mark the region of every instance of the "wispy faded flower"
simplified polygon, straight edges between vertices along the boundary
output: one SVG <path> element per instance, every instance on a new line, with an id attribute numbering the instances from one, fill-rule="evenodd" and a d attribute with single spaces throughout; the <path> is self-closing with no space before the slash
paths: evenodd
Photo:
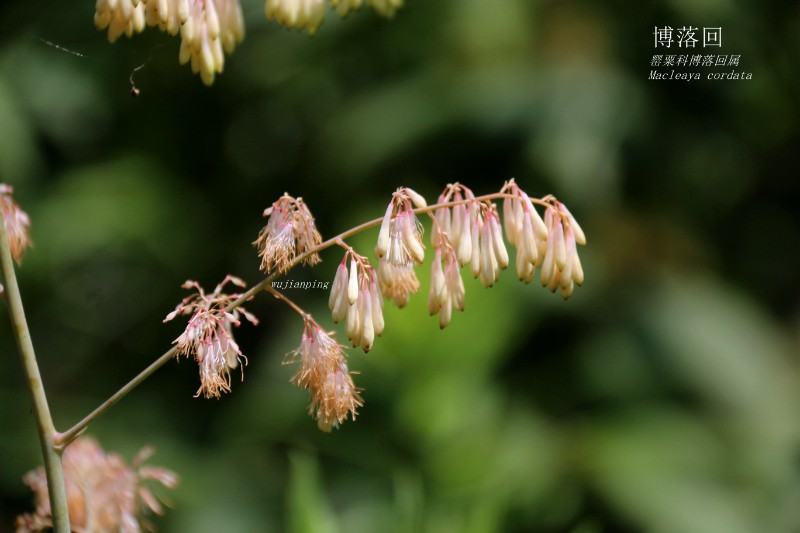
<path id="1" fill-rule="evenodd" d="M 310 211 L 302 198 L 293 198 L 286 193 L 269 208 L 264 211 L 264 216 L 269 216 L 268 222 L 259 234 L 258 238 L 253 244 L 258 250 L 261 261 L 260 269 L 267 273 L 273 272 L 286 273 L 296 256 L 305 254 L 321 243 L 321 237 L 315 226 L 314 219 Z M 302 261 L 312 267 L 321 261 L 317 252 L 308 254 Z"/>
<path id="2" fill-rule="evenodd" d="M 73 531 L 85 533 L 139 533 L 145 530 L 154 530 L 147 518 L 149 514 L 164 514 L 163 505 L 151 490 L 158 485 L 171 489 L 178 485 L 178 476 L 173 472 L 164 468 L 143 465 L 153 452 L 149 447 L 142 449 L 133 460 L 130 466 L 117 453 L 106 453 L 95 440 L 89 437 L 80 437 L 67 447 L 63 455 L 63 469 L 66 487 L 69 515 Z M 28 533 L 45 531 L 53 528 L 46 476 L 42 467 L 25 474 L 24 481 L 34 491 L 35 511 L 31 514 L 23 514 L 16 519 L 16 533 Z"/>
<path id="3" fill-rule="evenodd" d="M 299 363 L 300 367 L 291 381 L 299 387 L 309 390 L 311 399 L 309 413 L 316 418 L 320 429 L 327 432 L 343 423 L 349 417 L 355 419 L 358 407 L 362 406 L 363 402 L 348 370 L 345 355 L 341 347 L 330 334 L 326 332 L 310 317 L 306 317 L 300 346 L 286 358 L 285 364 Z"/>
<path id="4" fill-rule="evenodd" d="M 186 289 L 195 289 L 197 292 L 184 299 L 163 321 L 167 322 L 179 315 L 191 315 L 185 331 L 172 343 L 177 344 L 177 356 L 187 356 L 192 355 L 198 364 L 201 384 L 195 396 L 202 395 L 207 398 L 219 398 L 222 393 L 231 392 L 231 370 L 237 368 L 241 363 L 246 364 L 247 360 L 233 338 L 232 327 L 240 325 L 240 317 L 243 316 L 254 325 L 258 324 L 257 318 L 240 306 L 230 311 L 226 311 L 226 307 L 241 296 L 237 294 L 227 294 L 222 292 L 225 285 L 229 282 L 239 287 L 246 287 L 245 283 L 238 278 L 229 275 L 208 295 L 196 281 L 189 280 L 181 286 Z"/>
<path id="5" fill-rule="evenodd" d="M 13 199 L 13 187 L 6 184 L 0 184 L 0 206 L 5 224 L 5 228 L 9 242 L 11 254 L 18 265 L 21 263 L 25 249 L 32 246 L 29 236 L 29 230 L 31 222 L 29 217 Z"/>

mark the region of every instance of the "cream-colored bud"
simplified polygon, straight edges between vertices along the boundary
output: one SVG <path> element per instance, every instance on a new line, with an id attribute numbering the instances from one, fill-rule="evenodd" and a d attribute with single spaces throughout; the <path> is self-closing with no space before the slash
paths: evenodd
<path id="1" fill-rule="evenodd" d="M 497 261 L 494 250 L 493 239 L 493 233 L 489 221 L 485 221 L 483 229 L 481 233 L 482 242 L 481 255 L 481 265 L 480 280 L 483 286 L 488 288 L 492 286 L 497 278 Z"/>
<path id="2" fill-rule="evenodd" d="M 560 292 L 562 296 L 565 300 L 569 298 L 569 296 L 573 293 L 574 289 L 574 284 L 572 280 L 569 280 L 569 282 L 566 286 L 562 283 L 561 287 L 560 288 Z"/>
<path id="3" fill-rule="evenodd" d="M 468 216 L 466 206 L 462 204 L 463 205 L 457 205 L 452 208 L 452 224 L 449 232 L 451 244 L 456 251 L 459 248 L 464 231 L 465 226 L 470 227 L 467 218 Z M 461 197 L 458 193 L 455 198 L 456 202 L 462 198 Z"/>
<path id="4" fill-rule="evenodd" d="M 446 298 L 445 280 L 441 262 L 441 248 L 437 248 L 431 267 L 431 272 L 429 293 L 428 300 L 428 311 L 431 316 L 437 313 L 441 308 L 443 302 Z"/>
<path id="5" fill-rule="evenodd" d="M 566 250 L 564 242 L 564 230 L 559 215 L 555 214 L 552 228 L 551 237 L 554 241 L 553 248 L 555 255 L 554 259 L 558 270 L 562 270 L 565 268 L 566 260 Z"/>
<path id="6" fill-rule="evenodd" d="M 387 253 L 390 240 L 390 232 L 392 224 L 392 220 L 393 202 L 390 202 L 388 206 L 381 225 L 375 251 L 375 253 L 378 258 L 382 258 Z"/>
<path id="7" fill-rule="evenodd" d="M 348 273 L 346 266 L 340 263 L 335 277 L 331 291 L 331 295 L 329 299 L 329 306 L 332 312 L 332 319 L 336 324 L 346 317 L 349 306 L 347 295 Z"/>
<path id="8" fill-rule="evenodd" d="M 143 31 L 146 25 L 145 14 L 145 9 L 144 4 L 138 4 L 134 10 L 132 20 L 133 30 L 138 33 Z"/>
<path id="9" fill-rule="evenodd" d="M 522 254 L 527 261 L 538 266 L 541 262 L 538 251 L 535 235 L 533 228 L 532 219 L 530 213 L 526 211 L 523 217 L 523 227 L 518 245 L 518 254 Z"/>
<path id="10" fill-rule="evenodd" d="M 405 187 L 404 191 L 409 197 L 414 205 L 418 208 L 423 208 L 427 207 L 427 203 L 425 199 L 418 193 L 411 188 Z"/>
<path id="11" fill-rule="evenodd" d="M 535 271 L 534 265 L 528 259 L 526 255 L 521 248 L 518 248 L 516 258 L 516 267 L 519 279 L 526 283 L 530 283 L 534 277 Z"/>
<path id="12" fill-rule="evenodd" d="M 457 261 L 451 255 L 445 266 L 444 274 L 445 276 L 445 281 L 448 297 L 450 298 L 452 306 L 462 312 L 465 307 L 465 290 Z"/>
<path id="13" fill-rule="evenodd" d="M 581 286 L 584 281 L 584 273 L 575 243 L 576 239 L 571 239 L 568 245 L 567 251 L 568 255 L 568 260 L 572 265 L 571 278 L 575 283 L 576 285 Z"/>
<path id="14" fill-rule="evenodd" d="M 499 268 L 503 270 L 507 268 L 509 261 L 508 253 L 503 240 L 499 222 L 496 216 L 492 216 L 490 227 L 492 234 L 493 247 L 497 262 Z"/>
<path id="15" fill-rule="evenodd" d="M 434 227 L 431 232 L 431 244 L 435 247 L 439 246 L 441 238 L 441 232 L 447 233 L 449 239 L 450 231 L 450 213 L 448 208 L 440 208 L 435 210 L 434 215 L 435 222 Z M 452 239 L 449 240 L 452 244 Z"/>
<path id="16" fill-rule="evenodd" d="M 360 311 L 363 321 L 361 339 L 360 345 L 365 352 L 368 352 L 372 348 L 375 336 L 375 332 L 373 322 L 372 299 L 368 290 L 360 292 L 359 303 L 361 307 Z"/>
<path id="17" fill-rule="evenodd" d="M 470 266 L 472 275 L 476 278 L 480 275 L 481 269 L 481 260 L 480 237 L 479 221 L 477 219 L 472 223 L 471 236 L 471 257 Z"/>
<path id="18" fill-rule="evenodd" d="M 358 297 L 359 290 L 358 285 L 358 271 L 357 264 L 355 259 L 351 259 L 350 266 L 348 287 L 347 291 L 348 301 L 350 305 L 355 304 Z"/>
<path id="19" fill-rule="evenodd" d="M 518 228 L 516 226 L 516 219 L 514 213 L 514 204 L 518 202 L 509 198 L 505 198 L 503 201 L 503 226 L 509 243 L 515 246 L 518 246 L 517 241 L 517 236 L 519 232 Z"/>
<path id="20" fill-rule="evenodd" d="M 210 44 L 206 35 L 204 34 L 202 38 L 200 61 L 200 66 L 199 64 L 201 79 L 205 84 L 210 86 L 213 82 L 214 78 L 215 70 L 214 56 Z"/>
<path id="21" fill-rule="evenodd" d="M 206 31 L 210 39 L 215 40 L 219 36 L 220 28 L 220 21 L 216 9 L 214 0 L 206 0 L 204 4 L 205 12 Z"/>
<path id="22" fill-rule="evenodd" d="M 424 249 L 413 224 L 414 220 L 412 219 L 407 221 L 402 227 L 403 233 L 403 241 L 413 261 L 418 264 L 422 264 L 424 261 Z M 414 215 L 408 215 L 412 217 Z"/>
<path id="23" fill-rule="evenodd" d="M 161 22 L 165 23 L 169 14 L 169 6 L 167 0 L 148 0 L 151 2 L 156 1 L 158 15 L 161 21 Z"/>
<path id="24" fill-rule="evenodd" d="M 448 294 L 439 312 L 439 326 L 442 330 L 450 323 L 452 316 L 452 308 L 451 299 Z"/>
<path id="25" fill-rule="evenodd" d="M 532 202 L 527 194 L 522 192 L 525 202 L 526 209 L 531 215 L 535 237 L 540 241 L 546 241 L 548 238 L 548 227 L 542 219 L 538 212 L 536 210 Z"/>
<path id="26" fill-rule="evenodd" d="M 186 22 L 189 18 L 190 14 L 190 9 L 189 0 L 177 0 L 177 15 L 178 19 L 182 24 Z M 153 0 L 146 0 L 151 1 Z"/>
<path id="27" fill-rule="evenodd" d="M 353 342 L 353 346 L 357 346 L 361 342 L 356 342 L 356 339 L 360 339 L 362 328 L 362 320 L 357 303 L 349 306 L 347 313 L 347 317 L 345 330 L 348 338 Z"/>
<path id="28" fill-rule="evenodd" d="M 466 211 L 464 214 L 464 223 L 461 225 L 460 236 L 458 240 L 458 245 L 456 249 L 456 253 L 459 264 L 462 266 L 470 262 L 472 255 L 472 246 L 471 225 L 469 221 L 466 217 Z"/>
<path id="29" fill-rule="evenodd" d="M 333 281 L 329 298 L 329 308 L 332 312 L 333 310 L 341 290 L 340 286 L 342 277 L 345 276 L 347 271 L 343 264 L 340 264 L 337 270 Z"/>
<path id="30" fill-rule="evenodd" d="M 383 302 L 381 294 L 374 277 L 370 287 L 370 294 L 372 299 L 372 303 L 371 307 L 372 311 L 372 319 L 373 329 L 376 336 L 382 335 L 384 329 L 383 306 Z"/>
<path id="31" fill-rule="evenodd" d="M 567 207 L 563 203 L 559 203 L 560 209 L 567 215 L 568 221 L 568 225 L 572 227 L 575 235 L 575 239 L 577 244 L 584 245 L 587 243 L 585 234 L 581 227 L 576 220 Z"/>
<path id="32" fill-rule="evenodd" d="M 553 280 L 555 273 L 555 264 L 553 246 L 555 239 L 549 239 L 547 242 L 546 249 L 540 273 L 540 283 L 546 288 Z"/>

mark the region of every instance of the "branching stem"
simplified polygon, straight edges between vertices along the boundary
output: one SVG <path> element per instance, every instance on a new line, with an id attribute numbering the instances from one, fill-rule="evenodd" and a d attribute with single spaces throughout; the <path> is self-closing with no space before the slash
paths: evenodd
<path id="1" fill-rule="evenodd" d="M 55 444 L 56 433 L 35 354 L 25 315 L 14 267 L 13 260 L 3 214 L 0 209 L 0 269 L 5 287 L 6 299 L 15 338 L 17 342 L 29 392 L 31 396 L 43 457 L 49 493 L 53 527 L 56 533 L 70 533 L 67 496 L 60 451 Z"/>

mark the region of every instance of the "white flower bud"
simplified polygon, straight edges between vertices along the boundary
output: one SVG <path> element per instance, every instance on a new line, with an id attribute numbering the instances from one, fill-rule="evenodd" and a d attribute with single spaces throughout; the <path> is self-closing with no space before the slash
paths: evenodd
<path id="1" fill-rule="evenodd" d="M 358 287 L 358 270 L 356 260 L 353 258 L 350 263 L 349 279 L 347 291 L 348 301 L 350 305 L 354 305 L 358 297 L 359 288 Z"/>

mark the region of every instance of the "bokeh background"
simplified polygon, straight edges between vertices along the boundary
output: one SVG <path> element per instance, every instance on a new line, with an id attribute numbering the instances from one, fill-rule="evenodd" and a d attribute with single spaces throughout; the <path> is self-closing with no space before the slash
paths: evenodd
<path id="1" fill-rule="evenodd" d="M 177 62 L 179 40 L 152 30 L 112 45 L 92 25 L 93 1 L 9 0 L 0 7 L 0 180 L 15 185 L 17 199 L 33 218 L 33 248 L 18 274 L 56 426 L 67 428 L 166 350 L 183 325 L 160 321 L 185 294 L 178 286 L 189 277 L 211 287 L 229 272 L 254 283 L 261 279 L 252 243 L 262 225 L 261 211 L 285 191 L 305 197 L 325 237 L 382 214 L 393 189 L 408 184 L 432 200 L 447 182 L 460 180 L 480 193 L 495 191 L 512 175 L 531 195 L 555 194 L 569 205 L 588 235 L 589 246 L 581 250 L 587 281 L 567 302 L 508 270 L 490 291 L 467 276 L 467 309 L 443 332 L 425 310 L 428 266 L 419 269 L 423 291 L 402 311 L 387 305 L 385 333 L 368 355 L 354 350 L 349 358 L 366 402 L 358 419 L 327 435 L 306 414 L 307 394 L 288 384 L 293 370 L 280 362 L 299 342 L 303 325 L 296 315 L 266 295 L 250 303 L 262 325 L 241 327 L 236 336 L 249 359 L 244 381 L 220 401 L 192 398 L 199 382 L 193 362 L 171 363 L 91 426 L 88 433 L 129 459 L 146 443 L 158 449 L 152 463 L 170 467 L 183 477 L 167 515 L 156 522 L 162 532 L 607 532 L 788 533 L 800 531 L 800 186 L 798 180 L 800 133 L 800 8 L 797 3 L 726 1 L 690 2 L 412 0 L 389 22 L 365 8 L 342 21 L 331 11 L 315 37 L 266 22 L 261 1 L 243 0 L 248 35 L 211 89 Z M 37 437 L 18 357 L 4 311 L 0 326 L 0 531 L 11 531 L 14 516 L 33 507 L 21 475 L 40 463 Z M 655 26 L 722 27 L 723 47 L 711 53 L 738 54 L 752 81 L 648 81 Z M 290 279 L 330 281 L 342 254 L 331 250 L 318 267 L 291 272 Z M 331 328 L 325 290 L 287 291 Z M 376 233 L 352 241 L 364 253 L 371 253 Z M 146 60 L 134 79 L 142 94 L 131 99 L 129 75 Z"/>

